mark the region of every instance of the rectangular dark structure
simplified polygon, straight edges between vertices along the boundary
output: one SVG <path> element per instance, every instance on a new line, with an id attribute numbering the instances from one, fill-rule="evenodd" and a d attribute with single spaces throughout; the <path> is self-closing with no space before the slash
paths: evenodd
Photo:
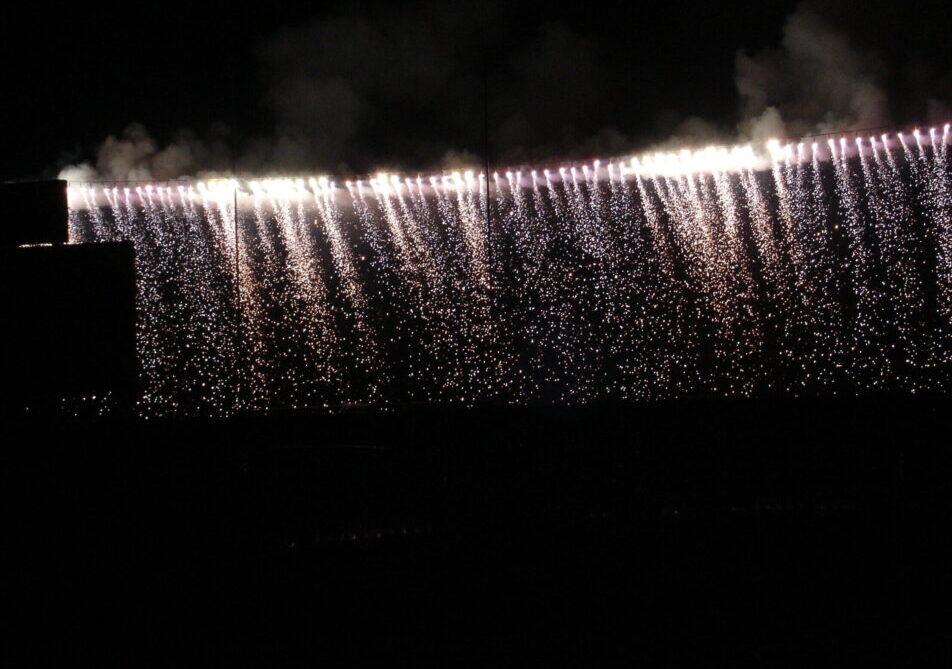
<path id="1" fill-rule="evenodd" d="M 7 342 L 3 352 L 3 371 L 6 407 L 18 412 L 29 406 L 33 411 L 58 407 L 64 398 L 71 402 L 95 395 L 99 398 L 108 393 L 118 402 L 128 401 L 133 395 L 137 374 L 135 339 L 135 291 L 134 252 L 131 243 L 114 243 L 4 249 L 2 268 L 2 314 Z"/>
<path id="2" fill-rule="evenodd" d="M 66 243 L 68 239 L 68 227 L 67 182 L 56 180 L 50 181 L 0 184 L 0 246 L 9 248 L 27 244 L 51 244 Z"/>

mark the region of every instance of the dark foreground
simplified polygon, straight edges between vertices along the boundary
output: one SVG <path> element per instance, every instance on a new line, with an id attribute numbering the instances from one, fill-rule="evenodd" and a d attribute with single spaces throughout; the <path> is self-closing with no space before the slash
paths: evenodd
<path id="1" fill-rule="evenodd" d="M 948 663 L 950 655 L 952 472 L 947 399 L 684 403 L 643 407 L 437 409 L 408 407 L 386 414 L 357 410 L 334 416 L 286 415 L 245 417 L 226 421 L 31 421 L 5 424 L 3 449 L 4 543 L 11 565 L 2 575 L 7 667 L 61 663 L 103 666 L 595 666 L 605 665 L 841 666 L 852 661 L 895 665 L 917 660 Z"/>

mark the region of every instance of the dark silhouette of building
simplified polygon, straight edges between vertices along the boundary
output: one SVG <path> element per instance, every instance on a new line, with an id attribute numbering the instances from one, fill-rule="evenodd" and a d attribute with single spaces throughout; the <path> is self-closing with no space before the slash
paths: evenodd
<path id="1" fill-rule="evenodd" d="M 2 244 L 0 311 L 3 315 L 5 342 L 3 349 L 4 409 L 9 412 L 68 412 L 80 407 L 127 406 L 133 401 L 137 375 L 135 343 L 135 280 L 132 244 L 69 245 L 65 181 L 46 182 L 0 185 L 0 225 Z"/>
<path id="2" fill-rule="evenodd" d="M 13 621 L 4 628 L 3 664 L 22 666 L 82 661 L 106 666 L 499 665 L 590 666 L 604 664 L 771 666 L 946 659 L 950 649 L 944 610 L 952 584 L 947 533 L 952 513 L 947 396 L 698 401 L 561 407 L 425 406 L 240 415 L 226 419 L 141 419 L 129 410 L 76 418 L 61 399 L 109 392 L 135 398 L 133 249 L 125 245 L 63 246 L 62 230 L 27 240 L 17 233 L 3 249 L 4 383 L 8 389 L 2 436 L 3 569 L 0 592 Z M 43 197 L 63 197 L 52 186 Z"/>

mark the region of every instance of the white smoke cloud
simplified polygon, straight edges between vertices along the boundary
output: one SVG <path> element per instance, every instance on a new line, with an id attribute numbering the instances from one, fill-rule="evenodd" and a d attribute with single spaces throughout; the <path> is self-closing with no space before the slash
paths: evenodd
<path id="1" fill-rule="evenodd" d="M 453 170 L 471 168 L 481 165 L 483 159 L 471 152 L 465 150 L 461 151 L 451 149 L 444 154 L 438 165 L 441 168 L 447 170 Z"/>
<path id="2" fill-rule="evenodd" d="M 174 140 L 162 147 L 140 123 L 131 123 L 121 134 L 108 136 L 98 148 L 94 164 L 87 161 L 67 166 L 60 170 L 58 178 L 70 181 L 109 180 L 164 180 L 190 176 L 207 176 L 224 170 L 227 166 L 227 151 L 221 141 L 216 139 L 203 140 L 186 131 L 181 132 Z"/>
<path id="3" fill-rule="evenodd" d="M 262 104 L 275 124 L 272 132 L 228 147 L 223 133 L 181 134 L 163 144 L 137 123 L 100 143 L 95 159 L 64 167 L 59 177 L 74 180 L 170 179 L 230 172 L 270 174 L 301 170 L 368 171 L 402 162 L 415 167 L 481 165 L 484 148 L 484 41 L 492 26 L 505 23 L 507 9 L 493 8 L 473 13 L 469 4 L 448 11 L 442 3 L 425 2 L 407 10 L 333 16 L 295 26 L 261 44 L 258 51 L 265 89 Z M 860 10 L 848 6 L 840 24 L 833 20 L 836 2 L 804 0 L 786 20 L 780 45 L 753 53 L 737 52 L 733 77 L 739 99 L 738 122 L 734 128 L 675 113 L 661 123 L 657 135 L 668 139 L 651 147 L 654 151 L 746 142 L 761 146 L 770 137 L 798 136 L 888 124 L 890 116 L 885 84 L 907 108 L 904 117 L 930 121 L 948 119 L 949 107 L 941 98 L 952 92 L 952 79 L 945 69 L 891 55 L 895 70 L 888 73 L 880 57 L 835 26 L 859 26 Z M 624 120 L 604 112 L 617 94 L 610 69 L 596 43 L 558 23 L 542 23 L 536 31 L 518 35 L 521 42 L 506 52 L 493 89 L 488 138 L 492 162 L 528 163 L 551 158 L 620 156 L 635 148 Z M 420 39 L 420 26 L 430 26 L 426 39 Z"/>
<path id="4" fill-rule="evenodd" d="M 801 135 L 880 125 L 888 121 L 887 97 L 882 84 L 885 71 L 875 54 L 862 51 L 852 43 L 848 36 L 836 30 L 808 3 L 803 3 L 786 19 L 781 47 L 764 50 L 754 55 L 738 52 L 735 64 L 735 82 L 741 101 L 742 120 L 737 128 L 743 137 L 760 142 L 770 136 Z"/>
<path id="5" fill-rule="evenodd" d="M 264 91 L 261 102 L 274 124 L 271 134 L 247 139 L 232 148 L 235 163 L 209 164 L 217 153 L 194 137 L 177 138 L 165 146 L 137 123 L 100 144 L 95 160 L 65 168 L 60 175 L 113 179 L 170 179 L 235 166 L 240 173 L 268 174 L 320 170 L 343 172 L 368 171 L 399 162 L 419 167 L 481 164 L 486 146 L 484 129 L 485 57 L 492 50 L 496 54 L 489 133 L 491 159 L 517 162 L 576 153 L 607 155 L 630 144 L 618 129 L 591 131 L 613 90 L 603 82 L 596 45 L 560 23 L 541 23 L 535 31 L 517 37 L 523 41 L 510 49 L 491 49 L 494 37 L 493 24 L 503 24 L 517 9 L 510 7 L 486 7 L 473 1 L 460 0 L 449 11 L 443 3 L 427 2 L 394 11 L 382 5 L 374 13 L 354 12 L 312 20 L 287 29 L 260 44 L 257 50 Z M 425 39 L 421 38 L 421 26 L 428 26 Z"/>
<path id="6" fill-rule="evenodd" d="M 663 113 L 657 122 L 665 126 L 663 134 L 666 138 L 662 141 L 653 144 L 641 150 L 645 153 L 678 151 L 686 148 L 691 149 L 698 149 L 706 146 L 730 144 L 735 142 L 735 138 L 716 125 L 700 117 L 692 116 L 679 121 L 667 119 Z"/>
<path id="7" fill-rule="evenodd" d="M 74 182 L 93 181 L 101 177 L 98 172 L 89 162 L 82 162 L 74 165 L 69 165 L 61 169 L 58 174 L 57 178 L 63 180 Z"/>

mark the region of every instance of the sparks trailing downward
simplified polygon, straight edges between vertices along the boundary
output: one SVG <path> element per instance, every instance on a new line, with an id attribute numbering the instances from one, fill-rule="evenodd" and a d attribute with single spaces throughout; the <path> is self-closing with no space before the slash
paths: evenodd
<path id="1" fill-rule="evenodd" d="M 918 149 L 940 147 L 950 143 L 950 124 L 945 124 L 940 131 L 935 126 L 924 132 L 916 128 L 913 132 L 864 136 L 858 130 L 838 137 L 826 136 L 824 141 L 809 137 L 796 141 L 769 140 L 761 153 L 749 144 L 730 147 L 710 146 L 700 150 L 685 149 L 675 152 L 657 152 L 629 158 L 565 165 L 553 170 L 544 170 L 548 181 L 560 181 L 570 176 L 577 179 L 580 170 L 586 180 L 611 180 L 632 175 L 669 177 L 697 174 L 735 173 L 768 168 L 773 161 L 805 163 L 816 158 L 823 161 L 859 155 L 866 146 L 871 151 L 893 148 L 914 142 Z M 142 199 L 154 193 L 194 201 L 204 195 L 217 199 L 234 197 L 234 193 L 303 198 L 318 193 L 322 196 L 339 191 L 338 183 L 325 176 L 317 178 L 286 177 L 251 180 L 230 178 L 148 184 L 144 182 L 72 182 L 68 189 L 71 207 L 83 207 L 100 192 L 108 199 L 107 190 L 124 192 L 132 183 L 137 198 Z M 401 189 L 432 192 L 437 188 L 458 190 L 484 184 L 486 174 L 469 171 L 426 176 L 418 175 L 412 177 L 381 173 L 362 179 L 356 178 L 345 181 L 347 192 L 351 195 L 367 193 L 389 195 Z M 506 170 L 507 185 L 512 185 L 515 173 L 517 185 L 526 186 L 539 182 L 537 169 L 531 171 L 531 180 L 526 180 L 521 171 Z M 494 183 L 499 186 L 499 172 L 495 172 Z"/>
<path id="2" fill-rule="evenodd" d="M 952 378 L 952 200 L 948 158 L 950 127 L 892 134 L 863 133 L 768 142 L 761 152 L 748 145 L 543 167 L 407 176 L 383 173 L 340 181 L 324 177 L 69 185 L 70 235 L 74 243 L 130 239 L 136 246 L 143 413 L 220 413 L 280 406 L 333 406 L 349 402 L 437 401 L 586 402 L 605 397 L 640 400 L 699 395 L 948 391 Z"/>

